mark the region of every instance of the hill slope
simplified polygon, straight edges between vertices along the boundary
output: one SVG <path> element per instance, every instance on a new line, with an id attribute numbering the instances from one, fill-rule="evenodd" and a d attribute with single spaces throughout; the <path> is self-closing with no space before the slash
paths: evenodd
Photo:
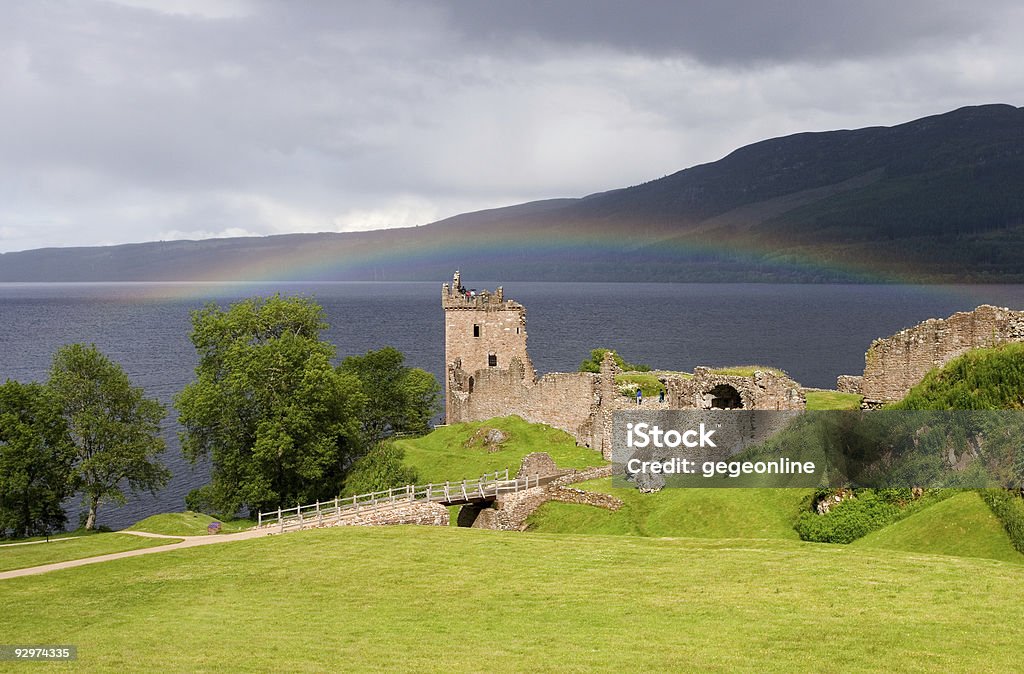
<path id="1" fill-rule="evenodd" d="M 1015 550 L 1001 524 L 975 491 L 968 491 L 949 498 L 851 543 L 852 547 L 899 550 L 903 551 L 996 559 L 1024 564 L 1024 556 Z"/>
<path id="2" fill-rule="evenodd" d="M 468 277 L 504 280 L 825 281 L 886 277 L 923 281 L 1024 281 L 1024 109 L 1005 105 L 988 105 L 961 109 L 896 126 L 801 134 L 763 141 L 739 149 L 718 161 L 690 168 L 651 182 L 576 199 L 558 199 L 465 214 L 420 227 L 368 232 L 152 243 L 98 248 L 48 249 L 0 255 L 0 281 L 151 280 L 438 280 L 460 266 Z"/>

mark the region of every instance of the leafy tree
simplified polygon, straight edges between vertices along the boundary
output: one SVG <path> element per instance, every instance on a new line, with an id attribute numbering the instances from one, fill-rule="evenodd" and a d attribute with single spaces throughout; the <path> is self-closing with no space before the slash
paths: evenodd
<path id="1" fill-rule="evenodd" d="M 24 537 L 62 530 L 66 518 L 61 502 L 74 492 L 71 477 L 74 452 L 59 406 L 49 390 L 41 384 L 24 384 L 8 381 L 0 387 L 0 537 Z"/>
<path id="2" fill-rule="evenodd" d="M 163 487 L 171 473 L 156 460 L 156 456 L 165 450 L 165 443 L 159 435 L 161 421 L 166 414 L 165 407 L 156 400 L 144 397 L 142 388 L 133 386 L 122 368 L 102 354 L 94 345 L 70 344 L 59 349 L 54 356 L 48 386 L 57 400 L 76 452 L 74 475 L 76 486 L 83 494 L 88 513 L 85 528 L 95 529 L 98 506 L 106 502 L 124 503 L 126 499 L 121 485 L 126 482 L 133 493 L 144 489 L 154 492 Z"/>
<path id="3" fill-rule="evenodd" d="M 275 295 L 269 298 L 252 298 L 232 305 L 227 311 L 213 304 L 192 313 L 193 332 L 190 337 L 200 356 L 195 378 L 174 400 L 184 430 L 181 435 L 183 452 L 192 462 L 207 456 L 213 460 L 212 484 L 191 496 L 230 516 L 245 506 L 252 511 L 336 496 L 340 491 L 345 472 L 358 455 L 360 444 L 360 414 L 365 403 L 357 377 L 333 368 L 334 347 L 319 336 L 326 327 L 322 308 L 310 299 Z"/>
<path id="4" fill-rule="evenodd" d="M 415 468 L 404 464 L 404 451 L 392 441 L 386 440 L 377 444 L 373 449 L 356 461 L 346 479 L 343 494 L 348 496 L 367 493 L 417 483 L 418 474 Z"/>
<path id="5" fill-rule="evenodd" d="M 600 372 L 600 366 L 606 354 L 612 350 L 605 348 L 598 348 L 591 351 L 590 357 L 582 362 L 579 368 L 579 372 L 591 372 L 596 373 Z M 639 364 L 626 362 L 623 358 L 613 351 L 613 358 L 618 367 L 625 372 L 647 372 L 651 370 L 650 366 L 643 364 Z"/>
<path id="6" fill-rule="evenodd" d="M 381 440 L 397 433 L 424 433 L 430 430 L 430 422 L 440 411 L 440 387 L 433 375 L 423 370 L 404 365 L 404 355 L 393 347 L 385 347 L 379 350 L 367 352 L 364 356 L 352 356 L 345 358 L 340 367 L 341 372 L 351 374 L 359 379 L 367 404 L 361 416 L 364 436 L 368 446 L 374 446 Z"/>

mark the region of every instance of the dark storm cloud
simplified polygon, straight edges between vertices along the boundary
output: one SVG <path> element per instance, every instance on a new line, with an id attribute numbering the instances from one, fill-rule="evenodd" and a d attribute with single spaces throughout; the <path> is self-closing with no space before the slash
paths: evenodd
<path id="1" fill-rule="evenodd" d="M 548 197 L 573 196 L 639 182 L 721 156 L 744 143 L 803 130 L 896 123 L 968 104 L 1019 101 L 1022 12 L 991 2 L 983 13 L 951 3 L 736 2 L 698 3 L 407 1 L 289 3 L 269 0 L 71 0 L 0 3 L 0 250 L 233 234 L 356 229 L 417 224 L 458 212 Z"/>
<path id="2" fill-rule="evenodd" d="M 671 0 L 578 0 L 554 2 L 543 0 L 444 2 L 452 23 L 468 38 L 489 42 L 498 47 L 503 41 L 530 37 L 561 45 L 594 45 L 655 55 L 686 55 L 708 64 L 739 64 L 750 62 L 818 61 L 905 52 L 923 43 L 938 44 L 970 37 L 998 20 L 997 4 L 985 4 L 985 12 L 970 3 L 944 0 L 862 0 L 858 2 L 830 0 L 731 0 L 675 2 Z"/>

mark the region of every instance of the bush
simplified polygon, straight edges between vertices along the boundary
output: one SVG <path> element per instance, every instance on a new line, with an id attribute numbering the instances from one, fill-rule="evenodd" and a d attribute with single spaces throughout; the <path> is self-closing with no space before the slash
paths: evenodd
<path id="1" fill-rule="evenodd" d="M 919 499 L 913 501 L 910 489 L 857 489 L 852 497 L 835 504 L 828 513 L 821 515 L 810 509 L 801 512 L 795 527 L 802 540 L 817 542 L 848 544 L 867 534 L 891 524 L 952 495 L 953 490 L 929 490 Z M 829 492 L 821 491 L 816 494 L 815 502 Z"/>
<path id="2" fill-rule="evenodd" d="M 405 451 L 388 439 L 377 445 L 354 464 L 345 481 L 343 496 L 349 496 L 373 492 L 416 483 L 418 476 L 416 469 L 403 463 Z"/>
<path id="3" fill-rule="evenodd" d="M 1024 553 L 1024 501 L 1017 492 L 1001 489 L 985 489 L 978 492 L 994 514 L 1001 522 L 1010 539 L 1012 544 L 1019 552 Z"/>
<path id="4" fill-rule="evenodd" d="M 611 350 L 606 348 L 598 348 L 591 351 L 590 357 L 582 362 L 579 368 L 579 372 L 586 372 L 599 373 L 601 362 L 603 361 L 605 354 Z M 627 362 L 620 356 L 612 350 L 613 360 L 622 372 L 649 372 L 652 368 L 647 365 Z"/>

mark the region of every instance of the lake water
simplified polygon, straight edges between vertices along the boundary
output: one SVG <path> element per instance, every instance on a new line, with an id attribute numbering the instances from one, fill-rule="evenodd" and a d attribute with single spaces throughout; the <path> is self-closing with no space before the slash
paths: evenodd
<path id="1" fill-rule="evenodd" d="M 869 342 L 931 317 L 941 317 L 985 303 L 1024 309 L 1024 285 L 963 286 L 531 283 L 505 283 L 505 294 L 527 306 L 530 353 L 538 373 L 575 370 L 593 347 L 613 347 L 628 360 L 663 369 L 689 370 L 698 365 L 761 364 L 782 368 L 803 385 L 832 388 L 838 374 L 860 374 Z M 239 298 L 276 293 L 311 295 L 324 307 L 331 326 L 324 337 L 337 346 L 339 358 L 391 344 L 405 353 L 408 364 L 430 371 L 443 380 L 443 321 L 439 283 L 211 284 L 153 283 L 0 284 L 0 379 L 44 381 L 54 350 L 69 342 L 93 343 L 125 369 L 134 383 L 165 403 L 191 379 L 197 358 L 189 340 L 190 312 L 213 300 L 223 306 Z M 173 409 L 163 429 L 168 448 L 163 460 L 175 476 L 162 492 L 132 497 L 122 509 L 107 505 L 100 510 L 100 523 L 117 529 L 156 512 L 183 510 L 184 495 L 209 480 L 209 465 L 192 466 L 181 457 Z M 494 283 L 474 282 L 475 287 L 493 289 Z M 77 522 L 78 502 L 69 523 Z"/>

